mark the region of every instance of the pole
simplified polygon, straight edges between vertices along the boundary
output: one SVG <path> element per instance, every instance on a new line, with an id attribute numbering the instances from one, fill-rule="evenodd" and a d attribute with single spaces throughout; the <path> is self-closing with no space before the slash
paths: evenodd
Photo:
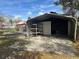
<path id="1" fill-rule="evenodd" d="M 76 41 L 77 37 L 77 19 L 75 17 L 75 30 L 74 37 L 74 41 Z"/>

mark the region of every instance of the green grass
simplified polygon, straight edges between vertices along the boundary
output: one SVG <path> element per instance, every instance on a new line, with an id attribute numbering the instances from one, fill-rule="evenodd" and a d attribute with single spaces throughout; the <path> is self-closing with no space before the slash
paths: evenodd
<path id="1" fill-rule="evenodd" d="M 6 29 L 6 32 L 10 32 L 13 33 L 17 31 L 14 29 Z"/>
<path id="2" fill-rule="evenodd" d="M 15 43 L 16 39 L 8 38 L 1 38 L 0 41 L 0 46 L 8 46 Z M 6 32 L 16 33 L 15 32 L 17 31 L 14 29 L 0 29 L 0 34 L 2 34 Z"/>
<path id="3" fill-rule="evenodd" d="M 15 43 L 17 41 L 13 39 L 11 39 L 13 40 L 9 39 L 0 39 L 0 46 L 9 46 Z"/>
<path id="4" fill-rule="evenodd" d="M 2 34 L 7 30 L 0 29 L 0 34 Z"/>
<path id="5" fill-rule="evenodd" d="M 15 33 L 17 31 L 14 29 L 0 29 L 0 34 L 3 34 L 5 32 Z"/>

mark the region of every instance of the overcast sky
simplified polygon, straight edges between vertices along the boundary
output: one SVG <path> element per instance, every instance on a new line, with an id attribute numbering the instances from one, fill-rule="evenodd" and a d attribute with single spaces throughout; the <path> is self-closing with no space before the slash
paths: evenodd
<path id="1" fill-rule="evenodd" d="M 57 12 L 58 13 L 62 13 L 62 9 L 61 6 L 56 6 L 52 3 L 57 0 L 0 0 L 0 13 L 2 13 L 8 15 L 14 16 L 17 17 L 22 17 L 22 19 L 27 19 L 30 15 L 30 17 L 34 17 L 42 14 L 47 13 L 51 11 Z"/>

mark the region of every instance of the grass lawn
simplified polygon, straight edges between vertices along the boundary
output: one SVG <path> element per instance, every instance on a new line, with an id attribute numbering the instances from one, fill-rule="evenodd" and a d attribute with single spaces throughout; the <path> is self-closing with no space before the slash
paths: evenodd
<path id="1" fill-rule="evenodd" d="M 15 33 L 17 31 L 14 29 L 0 29 L 0 34 L 7 33 L 5 32 Z"/>
<path id="2" fill-rule="evenodd" d="M 3 47 L 1 46 L 5 47 L 3 46 L 9 46 L 15 43 L 17 41 L 13 39 L 14 40 L 8 39 L 0 39 L 0 46 Z"/>

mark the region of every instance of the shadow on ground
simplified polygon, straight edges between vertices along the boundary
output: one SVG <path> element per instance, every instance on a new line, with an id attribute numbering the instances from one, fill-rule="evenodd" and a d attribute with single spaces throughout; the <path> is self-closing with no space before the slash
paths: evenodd
<path id="1" fill-rule="evenodd" d="M 68 56 L 63 55 L 64 56 L 60 55 L 60 57 L 56 54 L 54 52 L 50 52 L 53 50 L 54 51 L 60 51 L 66 54 L 72 53 L 76 53 L 71 50 L 72 47 L 70 46 L 65 45 L 63 42 L 64 41 L 60 41 L 60 42 L 56 40 L 54 41 L 50 40 L 53 38 L 50 39 L 46 37 L 43 37 L 43 39 L 40 37 L 34 37 L 30 39 L 24 37 L 24 35 L 20 34 L 16 34 L 18 33 L 14 34 L 4 35 L 4 37 L 1 37 L 0 40 L 0 59 L 54 59 L 52 58 L 56 59 L 60 59 L 63 58 L 63 59 L 67 58 L 67 59 L 69 58 L 69 59 L 74 58 L 78 58 L 73 56 L 71 58 L 69 55 L 68 58 L 66 57 Z M 32 47 L 35 47 L 33 48 L 38 50 L 39 49 L 40 50 L 40 47 L 44 49 L 44 51 L 36 51 L 37 50 L 32 51 L 28 51 L 26 50 Z M 44 52 L 48 50 L 49 50 L 49 52 Z M 62 44 L 59 43 L 61 42 Z M 66 44 L 68 44 L 67 42 Z"/>

